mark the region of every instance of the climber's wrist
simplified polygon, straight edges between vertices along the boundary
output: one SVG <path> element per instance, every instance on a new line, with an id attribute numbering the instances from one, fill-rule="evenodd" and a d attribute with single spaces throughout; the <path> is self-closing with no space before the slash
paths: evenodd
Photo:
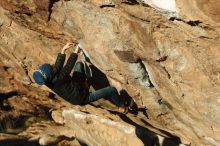
<path id="1" fill-rule="evenodd" d="M 65 50 L 63 48 L 61 51 L 61 54 L 65 54 Z"/>

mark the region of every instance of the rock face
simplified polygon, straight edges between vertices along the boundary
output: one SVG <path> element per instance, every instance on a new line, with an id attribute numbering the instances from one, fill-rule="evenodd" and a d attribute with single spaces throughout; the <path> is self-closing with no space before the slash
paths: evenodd
<path id="1" fill-rule="evenodd" d="M 78 145 L 82 144 L 93 145 L 188 145 L 220 145 L 220 81 L 219 77 L 220 73 L 219 62 L 220 64 L 219 18 L 218 1 L 195 0 L 191 1 L 176 1 L 176 10 L 174 14 L 178 14 L 178 18 L 174 15 L 167 17 L 167 12 L 149 7 L 149 1 L 117 0 L 89 0 L 85 1 L 77 0 L 44 0 L 40 3 L 36 0 L 21 1 L 17 0 L 11 1 L 0 1 L 0 81 L 0 93 L 2 102 L 1 117 L 30 114 L 44 114 L 49 115 L 51 110 L 56 108 L 52 115 L 53 122 L 46 122 L 43 126 L 39 123 L 20 133 L 21 137 L 39 141 L 40 145 L 55 144 Z M 94 66 L 94 89 L 110 84 L 114 86 L 123 94 L 132 97 L 140 109 L 136 112 L 121 116 L 114 112 L 115 107 L 107 101 L 102 100 L 92 105 L 82 106 L 73 106 L 63 101 L 55 100 L 53 95 L 49 94 L 45 87 L 39 87 L 32 81 L 32 72 L 43 62 L 54 63 L 57 54 L 66 42 L 75 40 L 79 41 Z M 6 102 L 9 106 L 10 116 L 5 108 Z M 157 2 L 152 0 L 153 6 L 157 6 Z M 43 105 L 46 110 L 41 110 Z"/>
<path id="2" fill-rule="evenodd" d="M 212 23 L 212 25 L 219 24 L 220 20 L 220 9 L 219 11 L 220 2 L 217 0 L 211 0 L 213 1 L 205 0 L 198 0 L 190 1 L 186 0 L 186 1 L 177 0 L 177 3 L 180 10 L 181 15 L 185 16 L 186 17 L 191 20 L 198 20 L 203 21 L 206 23 Z"/>

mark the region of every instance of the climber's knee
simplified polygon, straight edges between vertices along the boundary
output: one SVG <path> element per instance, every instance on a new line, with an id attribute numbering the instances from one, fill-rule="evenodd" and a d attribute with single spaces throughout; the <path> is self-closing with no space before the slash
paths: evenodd
<path id="1" fill-rule="evenodd" d="M 116 88 L 112 86 L 107 87 L 110 89 L 108 89 L 111 93 L 116 94 L 118 93 Z"/>

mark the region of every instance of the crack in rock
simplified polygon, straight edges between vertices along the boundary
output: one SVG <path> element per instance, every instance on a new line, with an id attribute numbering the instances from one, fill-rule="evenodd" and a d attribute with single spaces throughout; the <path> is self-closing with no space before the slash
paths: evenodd
<path id="1" fill-rule="evenodd" d="M 138 80 L 140 84 L 146 87 L 153 87 L 152 81 L 151 83 L 148 73 L 148 72 L 144 63 L 143 62 L 140 58 L 136 56 L 133 50 L 126 50 L 122 51 L 116 50 L 114 52 L 115 54 L 121 61 L 129 63 L 128 67 L 129 67 L 130 71 L 131 70 L 134 77 L 134 78 Z"/>
<path id="2" fill-rule="evenodd" d="M 147 71 L 145 66 L 142 61 L 140 61 L 136 63 L 131 63 L 129 64 L 129 68 L 133 73 L 134 78 L 138 80 L 140 84 L 146 87 L 153 87 L 153 85 L 150 80 L 148 73 L 148 71 Z"/>
<path id="3" fill-rule="evenodd" d="M 193 27 L 198 26 L 203 22 L 199 20 L 191 21 L 193 20 L 186 21 L 180 18 L 176 17 L 170 17 L 169 20 L 172 21 L 180 21 L 189 25 Z"/>
<path id="4" fill-rule="evenodd" d="M 48 11 L 49 13 L 48 17 L 48 21 L 50 21 L 52 12 L 52 10 L 54 3 L 58 2 L 60 0 L 50 0 L 49 3 Z"/>

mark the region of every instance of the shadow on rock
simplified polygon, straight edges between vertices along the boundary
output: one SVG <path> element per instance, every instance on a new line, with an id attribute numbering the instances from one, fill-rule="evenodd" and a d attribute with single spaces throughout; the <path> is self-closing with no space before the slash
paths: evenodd
<path id="1" fill-rule="evenodd" d="M 126 106 L 129 106 L 130 108 L 129 112 L 135 115 L 137 115 L 139 111 L 142 112 L 148 119 L 147 111 L 146 113 L 147 109 L 146 108 L 142 108 L 138 107 L 138 106 L 133 99 L 128 93 L 126 90 L 121 90 L 120 93 L 120 95 Z"/>
<path id="2" fill-rule="evenodd" d="M 95 66 L 93 64 L 91 65 L 90 66 L 91 69 L 93 74 L 92 84 L 91 82 L 92 87 L 96 90 L 109 86 L 110 84 L 108 80 L 106 75 L 100 70 Z"/>
<path id="3" fill-rule="evenodd" d="M 17 96 L 18 94 L 18 92 L 16 91 L 13 91 L 5 93 L 0 93 L 0 109 L 6 111 L 8 111 L 12 109 L 13 108 L 8 105 L 4 105 L 4 101 L 8 99 L 9 98 L 14 97 L 12 96 Z"/>
<path id="4" fill-rule="evenodd" d="M 131 125 L 135 126 L 135 132 L 137 137 L 142 141 L 145 146 L 179 146 L 181 143 L 180 138 L 173 135 L 167 132 L 165 133 L 171 137 L 164 137 L 164 139 L 163 139 L 161 144 L 159 140 L 158 134 L 157 134 L 150 130 L 145 127 L 142 126 L 138 124 L 133 121 L 126 115 L 121 114 L 119 115 L 122 120 Z M 148 125 L 150 125 L 149 122 Z"/>
<path id="5" fill-rule="evenodd" d="M 1 146 L 40 146 L 38 142 L 39 141 L 30 141 L 23 139 L 10 139 L 8 140 L 1 140 L 0 143 Z"/>
<path id="6" fill-rule="evenodd" d="M 139 125 L 130 119 L 127 115 L 121 114 L 119 115 L 122 120 L 131 125 L 135 126 L 135 132 L 138 138 L 142 141 L 145 146 L 179 146 L 180 142 L 180 138 L 172 135 L 165 131 L 161 131 L 168 135 L 171 137 L 165 138 L 167 137 L 164 138 L 162 143 L 159 142 L 159 139 L 157 134 L 144 127 Z M 106 75 L 100 70 L 95 66 L 92 64 L 89 58 L 85 56 L 87 62 L 91 63 L 90 67 L 92 71 L 93 77 L 91 84 L 92 87 L 96 90 L 109 86 L 110 86 L 110 84 L 108 80 Z M 143 112 L 143 113 L 148 119 L 147 109 L 145 108 L 138 108 L 137 104 L 134 102 L 132 97 L 130 96 L 126 90 L 121 90 L 120 93 L 120 95 L 122 99 L 126 105 L 128 107 L 132 100 L 133 101 L 132 105 L 132 110 L 130 110 L 130 113 L 137 115 L 138 113 L 138 111 Z M 111 112 L 113 114 L 118 114 L 118 112 L 112 111 L 108 111 Z M 150 124 L 145 121 L 144 122 L 145 124 L 150 125 Z"/>

